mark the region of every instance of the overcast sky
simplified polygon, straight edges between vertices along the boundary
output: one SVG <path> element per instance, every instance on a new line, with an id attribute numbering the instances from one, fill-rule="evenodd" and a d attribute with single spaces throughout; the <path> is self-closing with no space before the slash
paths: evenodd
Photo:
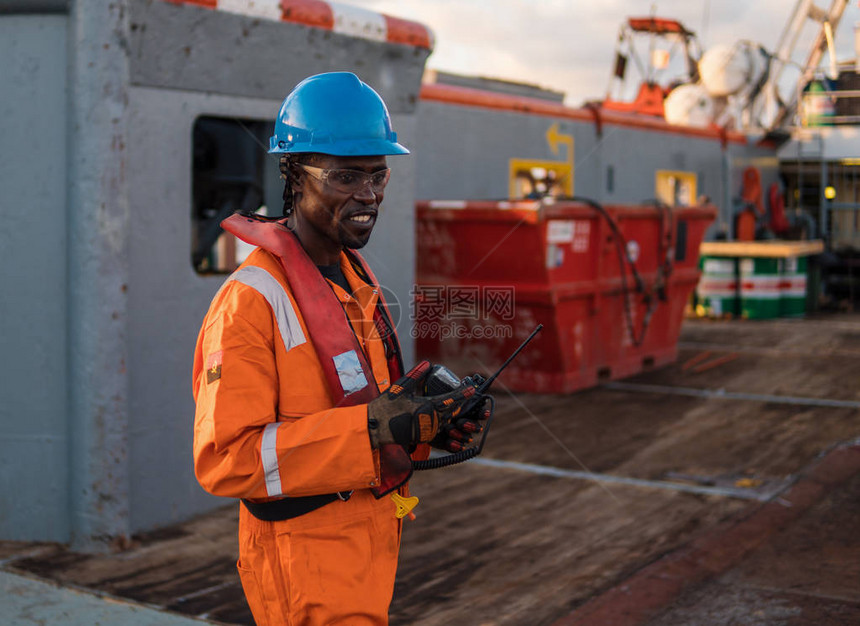
<path id="1" fill-rule="evenodd" d="M 795 0 L 607 0 L 598 3 L 581 0 L 337 0 L 342 4 L 349 4 L 420 22 L 430 27 L 436 38 L 435 50 L 429 60 L 428 67 L 457 73 L 495 77 L 541 85 L 567 94 L 567 103 L 575 105 L 587 99 L 602 99 L 608 86 L 619 27 L 627 16 L 648 17 L 656 5 L 656 16 L 678 19 L 688 28 L 696 32 L 703 47 L 746 39 L 759 43 L 773 51 L 796 4 Z M 859 0 L 851 0 L 842 18 L 836 37 L 839 60 L 852 59 L 854 55 L 854 24 L 860 20 Z M 810 21 L 805 33 L 810 38 L 815 29 Z M 817 0 L 818 5 L 829 8 L 830 0 Z"/>

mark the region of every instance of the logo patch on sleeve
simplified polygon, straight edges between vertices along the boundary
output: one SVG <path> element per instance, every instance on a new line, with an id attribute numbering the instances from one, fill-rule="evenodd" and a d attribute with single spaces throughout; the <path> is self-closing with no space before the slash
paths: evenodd
<path id="1" fill-rule="evenodd" d="M 221 378 L 223 351 L 218 351 L 207 356 L 206 365 L 206 372 L 207 384 L 213 383 Z"/>

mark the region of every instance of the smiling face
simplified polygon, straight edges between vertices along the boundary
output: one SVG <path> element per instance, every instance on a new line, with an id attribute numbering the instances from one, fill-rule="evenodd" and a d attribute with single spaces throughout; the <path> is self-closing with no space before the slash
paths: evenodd
<path id="1" fill-rule="evenodd" d="M 340 191 L 315 177 L 298 165 L 293 165 L 294 210 L 289 223 L 305 249 L 317 265 L 331 265 L 337 263 L 341 251 L 345 248 L 357 249 L 366 245 L 376 222 L 378 211 L 384 195 L 382 191 L 374 193 L 367 183 L 354 193 Z M 370 174 L 387 168 L 386 158 L 382 156 L 343 157 L 316 154 L 305 162 L 314 167 L 325 169 L 350 169 Z"/>

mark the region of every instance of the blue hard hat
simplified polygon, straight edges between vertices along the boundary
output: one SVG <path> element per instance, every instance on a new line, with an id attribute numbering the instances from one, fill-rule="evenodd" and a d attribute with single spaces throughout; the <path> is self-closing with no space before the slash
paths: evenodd
<path id="1" fill-rule="evenodd" d="M 397 142 L 397 137 L 391 126 L 391 119 L 385 104 L 379 94 L 353 74 L 348 72 L 333 72 L 312 76 L 299 83 L 284 100 L 275 123 L 274 134 L 270 139 L 269 153 L 320 153 L 338 156 L 367 156 L 409 154 L 408 150 Z"/>

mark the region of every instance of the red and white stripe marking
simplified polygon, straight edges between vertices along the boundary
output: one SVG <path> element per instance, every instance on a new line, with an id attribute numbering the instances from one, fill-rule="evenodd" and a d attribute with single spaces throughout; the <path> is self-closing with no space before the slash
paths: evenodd
<path id="1" fill-rule="evenodd" d="M 703 275 L 700 279 L 697 289 L 698 294 L 702 297 L 727 298 L 735 297 L 737 295 L 738 283 L 734 278 L 716 277 Z"/>
<path id="2" fill-rule="evenodd" d="M 389 16 L 360 8 L 321 0 L 164 0 L 176 4 L 189 4 L 257 18 L 295 23 L 369 40 L 400 44 L 432 50 L 434 43 L 433 33 L 424 24 Z"/>
<path id="3" fill-rule="evenodd" d="M 807 276 L 804 274 L 793 275 L 783 276 L 780 286 L 782 291 L 783 296 L 802 297 L 806 295 L 807 287 Z"/>
<path id="4" fill-rule="evenodd" d="M 779 299 L 782 294 L 782 287 L 783 281 L 779 276 L 769 275 L 753 275 L 751 276 L 742 274 L 741 278 L 740 287 L 741 296 L 747 298 L 770 299 Z"/>

